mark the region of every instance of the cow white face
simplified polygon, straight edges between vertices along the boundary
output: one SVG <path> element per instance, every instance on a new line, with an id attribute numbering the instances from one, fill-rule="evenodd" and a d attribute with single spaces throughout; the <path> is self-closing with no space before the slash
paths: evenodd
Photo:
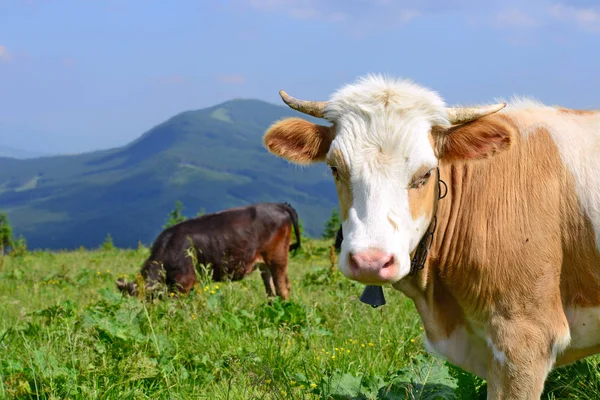
<path id="1" fill-rule="evenodd" d="M 288 118 L 273 125 L 266 133 L 264 142 L 269 151 L 293 162 L 301 164 L 323 161 L 331 168 L 339 198 L 344 238 L 338 267 L 347 278 L 368 284 L 396 283 L 409 273 L 411 256 L 432 221 L 437 192 L 437 172 L 438 158 L 448 141 L 432 133 L 450 127 L 449 113 L 440 97 L 435 93 L 406 81 L 391 80 L 376 76 L 369 76 L 341 89 L 325 104 L 312 104 L 313 109 L 321 107 L 323 117 L 334 124 L 330 127 L 316 125 L 298 118 Z M 299 110 L 298 103 L 289 105 Z"/>

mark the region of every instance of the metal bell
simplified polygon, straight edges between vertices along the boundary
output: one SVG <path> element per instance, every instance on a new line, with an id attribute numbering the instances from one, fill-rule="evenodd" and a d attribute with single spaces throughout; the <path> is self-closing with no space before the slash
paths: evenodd
<path id="1" fill-rule="evenodd" d="M 386 303 L 384 295 L 383 288 L 380 286 L 367 285 L 359 299 L 363 303 L 370 305 L 374 308 L 387 304 Z"/>

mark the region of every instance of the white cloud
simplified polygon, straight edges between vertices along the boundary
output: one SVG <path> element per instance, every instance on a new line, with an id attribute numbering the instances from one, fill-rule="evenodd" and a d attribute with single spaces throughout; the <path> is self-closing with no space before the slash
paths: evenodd
<path id="1" fill-rule="evenodd" d="M 0 61 L 7 61 L 11 59 L 12 58 L 6 47 L 2 45 L 0 45 Z"/>
<path id="2" fill-rule="evenodd" d="M 450 14 L 461 16 L 469 23 L 482 27 L 506 30 L 523 29 L 534 30 L 553 29 L 558 24 L 564 25 L 573 24 L 589 32 L 600 32 L 600 0 L 505 0 L 501 2 L 483 2 L 474 0 L 301 0 L 232 0 L 230 4 L 241 10 L 250 8 L 263 12 L 284 15 L 300 20 L 314 20 L 338 24 L 352 36 L 361 37 L 376 31 L 398 28 L 419 18 L 427 18 L 435 15 Z"/>
<path id="3" fill-rule="evenodd" d="M 600 32 L 600 11 L 591 7 L 578 7 L 561 4 L 554 4 L 549 9 L 550 13 L 555 19 L 573 22 L 582 29 L 593 32 Z"/>
<path id="4" fill-rule="evenodd" d="M 519 10 L 512 9 L 500 11 L 496 16 L 496 22 L 503 27 L 508 26 L 512 26 L 530 28 L 538 27 L 540 25 L 540 21 L 523 12 Z"/>
<path id="5" fill-rule="evenodd" d="M 245 82 L 245 77 L 241 75 L 231 75 L 219 74 L 215 77 L 219 82 L 227 84 L 244 84 Z"/>

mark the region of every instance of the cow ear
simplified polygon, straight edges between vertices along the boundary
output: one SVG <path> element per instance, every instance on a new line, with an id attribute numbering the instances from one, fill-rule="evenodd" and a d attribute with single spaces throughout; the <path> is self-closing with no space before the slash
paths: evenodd
<path id="1" fill-rule="evenodd" d="M 300 118 L 287 118 L 273 124 L 267 131 L 263 138 L 263 142 L 266 148 L 272 153 L 291 162 L 298 164 L 308 164 L 324 160 L 334 137 L 334 133 L 333 128 L 312 123 Z"/>
<path id="2" fill-rule="evenodd" d="M 504 117 L 493 116 L 483 118 L 447 129 L 438 127 L 433 128 L 432 133 L 438 158 L 450 161 L 451 160 L 482 159 L 489 158 L 497 154 L 510 148 L 515 136 L 515 130 Z"/>

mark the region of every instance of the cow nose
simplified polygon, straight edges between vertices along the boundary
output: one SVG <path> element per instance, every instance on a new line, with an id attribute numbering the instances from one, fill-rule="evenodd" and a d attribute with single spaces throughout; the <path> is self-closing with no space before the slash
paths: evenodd
<path id="1" fill-rule="evenodd" d="M 367 271 L 376 272 L 391 266 L 394 264 L 394 255 L 377 249 L 366 249 L 368 250 L 350 254 L 350 260 L 351 268 L 357 271 Z"/>

